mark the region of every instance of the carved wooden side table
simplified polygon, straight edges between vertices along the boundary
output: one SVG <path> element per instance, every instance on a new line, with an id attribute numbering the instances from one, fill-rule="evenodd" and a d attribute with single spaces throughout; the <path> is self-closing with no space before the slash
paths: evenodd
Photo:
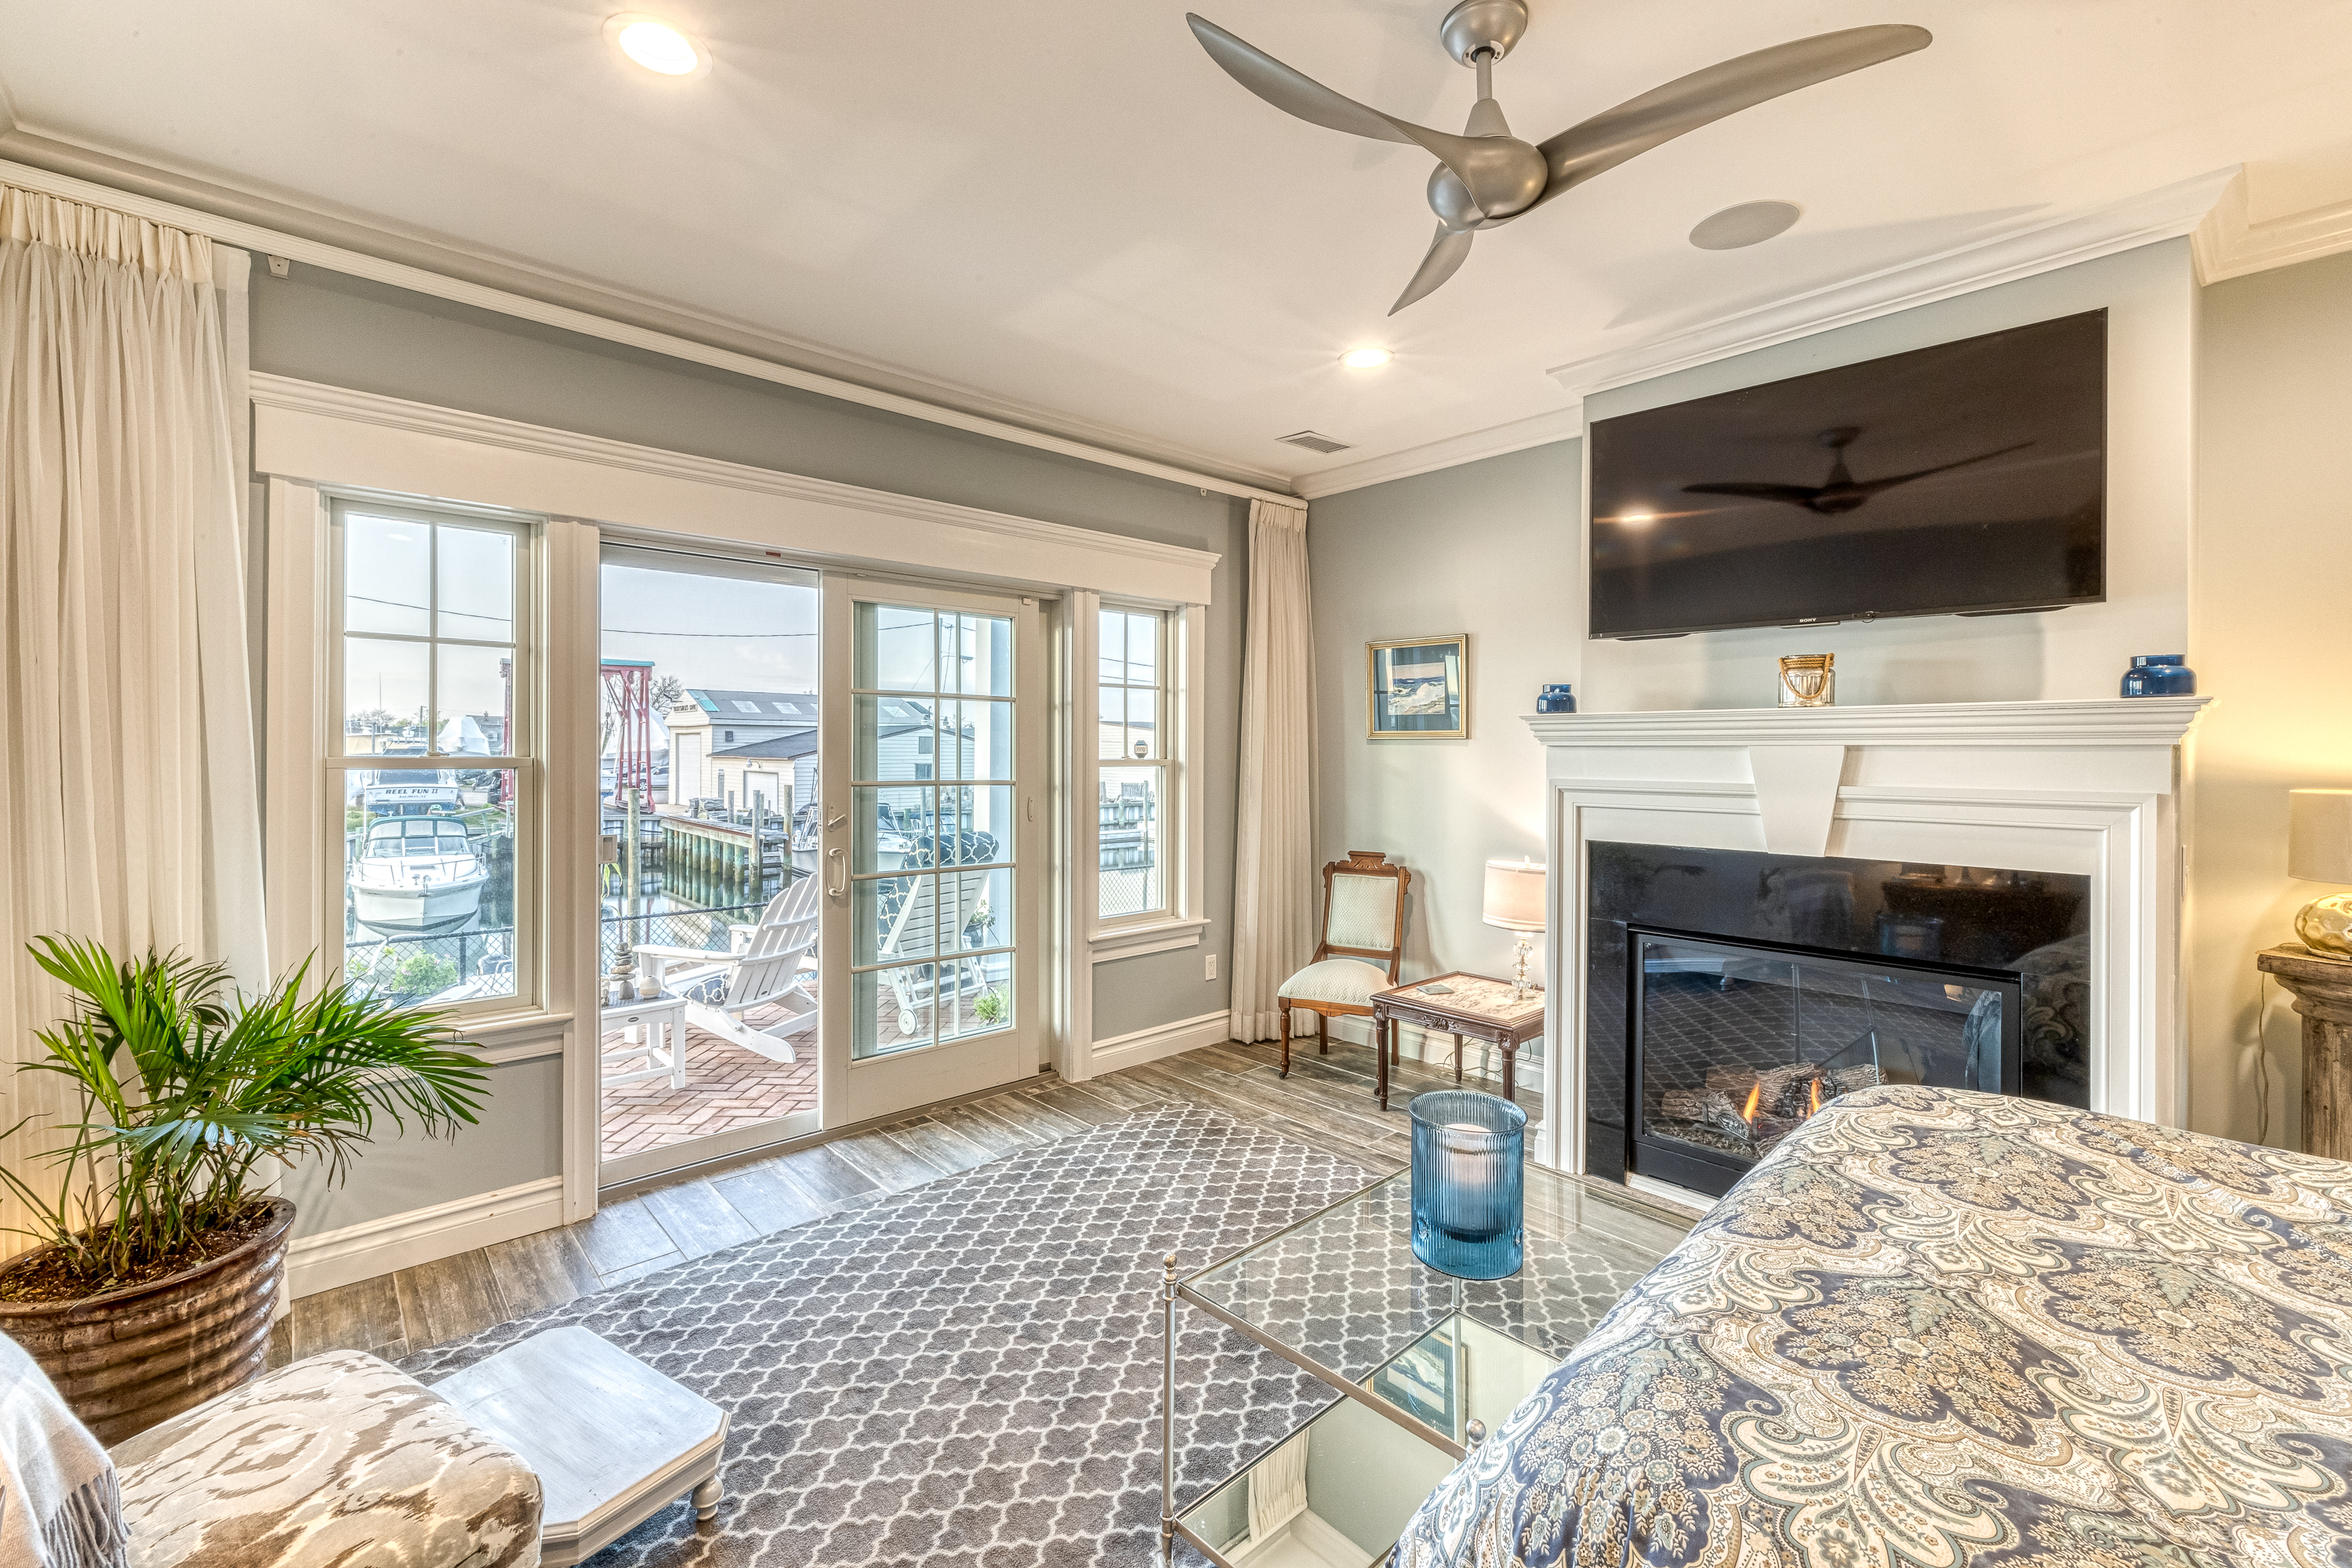
<path id="1" fill-rule="evenodd" d="M 2284 944 L 2258 954 L 2258 968 L 2273 975 L 2294 999 L 2294 1009 L 2302 1017 L 2302 1144 L 2305 1152 L 2341 1160 L 2352 1160 L 2352 961 L 2322 956 L 2298 944 Z"/>
<path id="2" fill-rule="evenodd" d="M 1453 1037 L 1456 1082 L 1461 1081 L 1462 1043 L 1465 1037 L 1492 1044 L 1503 1053 L 1503 1097 L 1515 1099 L 1516 1052 L 1520 1044 L 1544 1034 L 1545 1003 L 1543 992 L 1534 989 L 1525 1000 L 1517 997 L 1511 981 L 1456 973 L 1375 992 L 1370 999 L 1377 1071 L 1376 1093 L 1381 1109 L 1387 1109 L 1391 1063 L 1397 1051 L 1396 1026 L 1399 1022 Z M 1447 988 L 1432 995 L 1430 986 Z"/>

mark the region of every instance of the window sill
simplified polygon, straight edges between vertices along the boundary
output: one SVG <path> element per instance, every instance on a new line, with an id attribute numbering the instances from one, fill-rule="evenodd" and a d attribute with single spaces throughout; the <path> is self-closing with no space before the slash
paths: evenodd
<path id="1" fill-rule="evenodd" d="M 1209 921 L 1205 917 L 1181 920 L 1163 921 L 1097 931 L 1088 942 L 1091 963 L 1101 963 L 1154 952 L 1199 946 Z"/>
<path id="2" fill-rule="evenodd" d="M 454 1019 L 451 1026 L 462 1047 L 470 1049 L 492 1066 L 562 1054 L 571 1013 L 526 1010 Z"/>

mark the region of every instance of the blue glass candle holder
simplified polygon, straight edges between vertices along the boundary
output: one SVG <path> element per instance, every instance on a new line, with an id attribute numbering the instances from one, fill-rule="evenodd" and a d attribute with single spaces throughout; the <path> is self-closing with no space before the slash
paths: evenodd
<path id="1" fill-rule="evenodd" d="M 2143 655 L 2131 658 L 2131 666 L 2122 679 L 2120 695 L 2125 698 L 2187 696 L 2196 694 L 2195 672 L 2185 665 L 2185 655 Z"/>
<path id="2" fill-rule="evenodd" d="M 1423 1264 L 1449 1275 L 1466 1279 L 1497 1279 L 1517 1273 L 1524 1258 L 1524 1141 L 1527 1115 L 1517 1105 L 1497 1097 L 1473 1091 L 1450 1089 L 1420 1094 L 1411 1102 L 1412 1252 Z"/>
<path id="3" fill-rule="evenodd" d="M 1578 710 L 1571 683 L 1551 683 L 1543 686 L 1538 698 L 1537 710 L 1538 713 L 1571 713 Z"/>

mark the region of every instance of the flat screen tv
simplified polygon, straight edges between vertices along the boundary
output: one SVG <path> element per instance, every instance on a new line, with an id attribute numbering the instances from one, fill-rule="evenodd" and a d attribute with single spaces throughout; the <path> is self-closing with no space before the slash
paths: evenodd
<path id="1" fill-rule="evenodd" d="M 2096 602 L 2104 598 L 2106 319 L 2101 310 L 1596 422 L 1591 426 L 1591 637 L 1629 639 L 1757 626 L 1810 626 L 1903 616 L 2005 613 Z"/>

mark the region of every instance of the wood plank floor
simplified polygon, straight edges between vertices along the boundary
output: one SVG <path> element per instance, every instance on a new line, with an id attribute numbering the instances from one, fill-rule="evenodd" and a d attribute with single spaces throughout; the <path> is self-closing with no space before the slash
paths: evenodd
<path id="1" fill-rule="evenodd" d="M 1409 1163 L 1409 1121 L 1402 1108 L 1415 1091 L 1452 1083 L 1452 1072 L 1404 1063 L 1384 1113 L 1371 1099 L 1375 1062 L 1368 1047 L 1334 1043 L 1328 1057 L 1296 1045 L 1290 1079 L 1278 1078 L 1275 1047 L 1227 1041 L 1075 1085 L 1053 1079 L 699 1177 L 690 1175 L 604 1206 L 593 1218 L 300 1299 L 272 1336 L 271 1364 L 331 1349 L 362 1349 L 393 1360 L 753 1238 L 807 1223 L 844 1205 L 908 1188 L 1171 1101 L 1205 1104 L 1385 1174 Z M 1539 1116 L 1538 1096 L 1523 1085 L 1518 1103 Z"/>

